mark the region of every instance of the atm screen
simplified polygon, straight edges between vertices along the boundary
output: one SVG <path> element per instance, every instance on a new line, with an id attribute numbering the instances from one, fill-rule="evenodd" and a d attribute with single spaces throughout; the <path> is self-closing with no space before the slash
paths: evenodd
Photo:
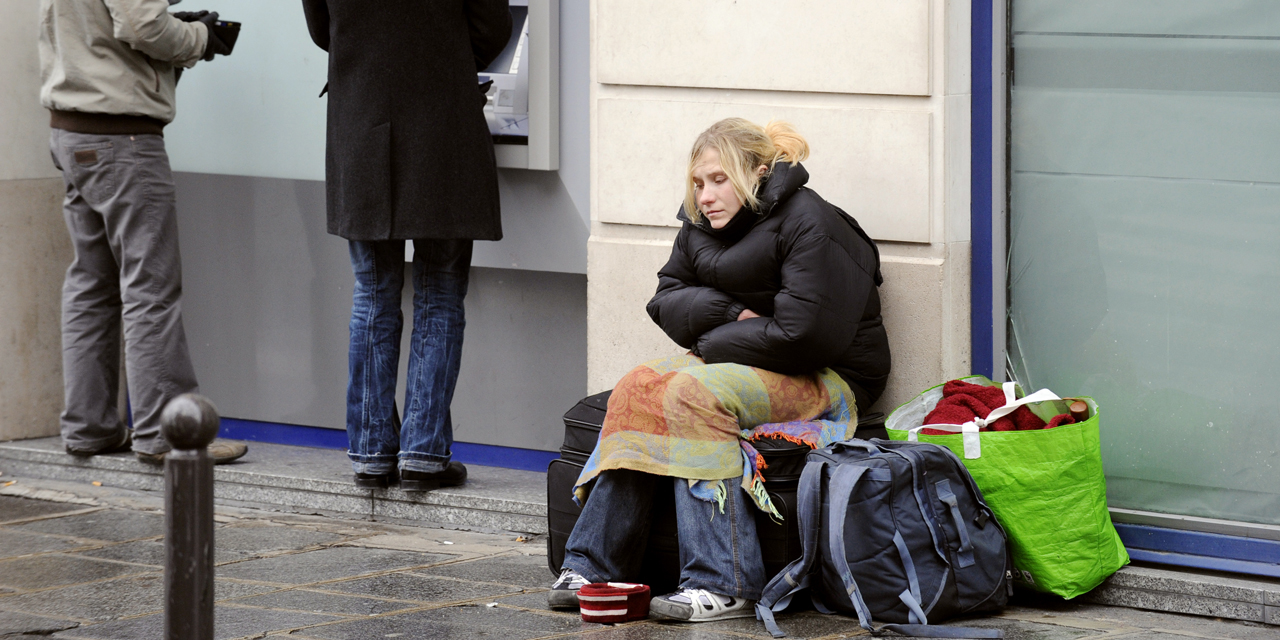
<path id="1" fill-rule="evenodd" d="M 512 17 L 512 31 L 506 47 L 501 53 L 482 73 L 497 74 L 517 74 L 519 62 L 518 51 L 520 41 L 528 14 L 528 6 L 510 6 Z"/>

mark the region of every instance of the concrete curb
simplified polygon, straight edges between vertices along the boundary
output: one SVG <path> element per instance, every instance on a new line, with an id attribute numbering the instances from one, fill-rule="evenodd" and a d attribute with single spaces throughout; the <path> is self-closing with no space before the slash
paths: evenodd
<path id="1" fill-rule="evenodd" d="M 303 513 L 325 511 L 435 523 L 452 527 L 537 534 L 546 533 L 545 475 L 534 472 L 475 466 L 470 467 L 467 485 L 421 493 L 408 493 L 394 487 L 378 491 L 354 487 L 345 454 L 329 450 L 258 443 L 250 443 L 250 454 L 239 463 L 215 466 L 215 498 L 268 505 Z M 130 453 L 78 459 L 63 452 L 58 437 L 0 443 L 0 469 L 9 476 L 78 482 L 97 482 L 128 489 L 162 492 L 163 488 L 162 468 L 137 461 Z"/>

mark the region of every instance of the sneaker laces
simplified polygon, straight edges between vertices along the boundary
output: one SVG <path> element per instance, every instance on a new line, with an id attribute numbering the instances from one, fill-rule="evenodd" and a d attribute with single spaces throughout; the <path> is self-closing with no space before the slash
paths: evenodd
<path id="1" fill-rule="evenodd" d="M 668 600 L 684 604 L 692 605 L 696 599 L 700 606 L 712 606 L 711 598 L 718 598 L 721 606 L 727 606 L 732 599 L 711 592 L 705 589 L 681 588 L 679 591 L 667 597 Z"/>
<path id="2" fill-rule="evenodd" d="M 565 568 L 562 571 L 561 575 L 553 585 L 552 589 L 566 589 L 575 590 L 589 583 L 583 576 L 574 570 Z"/>

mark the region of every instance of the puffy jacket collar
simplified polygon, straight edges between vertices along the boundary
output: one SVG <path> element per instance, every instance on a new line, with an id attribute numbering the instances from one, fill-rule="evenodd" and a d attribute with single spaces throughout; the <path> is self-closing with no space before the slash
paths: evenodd
<path id="1" fill-rule="evenodd" d="M 807 183 L 809 175 L 801 163 L 793 165 L 785 162 L 776 163 L 773 169 L 757 188 L 758 207 L 753 210 L 758 220 L 768 217 L 778 204 L 786 200 Z M 695 224 L 686 212 L 682 203 L 677 215 L 678 220 L 692 224 L 705 231 L 712 231 L 706 219 L 701 217 Z"/>
<path id="2" fill-rule="evenodd" d="M 759 202 L 757 211 L 762 218 L 767 217 L 778 204 L 788 199 L 798 190 L 807 183 L 809 175 L 803 165 L 797 163 L 793 165 L 785 162 L 781 162 L 774 165 L 773 169 L 760 186 L 757 192 Z"/>

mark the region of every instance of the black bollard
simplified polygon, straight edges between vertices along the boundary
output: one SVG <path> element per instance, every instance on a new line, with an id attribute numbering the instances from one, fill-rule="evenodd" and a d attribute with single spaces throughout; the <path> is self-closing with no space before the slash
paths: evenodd
<path id="1" fill-rule="evenodd" d="M 214 640 L 214 545 L 213 462 L 205 449 L 217 435 L 219 424 L 217 411 L 208 399 L 196 394 L 184 394 L 169 401 L 161 416 L 163 437 L 174 448 L 165 457 L 165 640 Z"/>

